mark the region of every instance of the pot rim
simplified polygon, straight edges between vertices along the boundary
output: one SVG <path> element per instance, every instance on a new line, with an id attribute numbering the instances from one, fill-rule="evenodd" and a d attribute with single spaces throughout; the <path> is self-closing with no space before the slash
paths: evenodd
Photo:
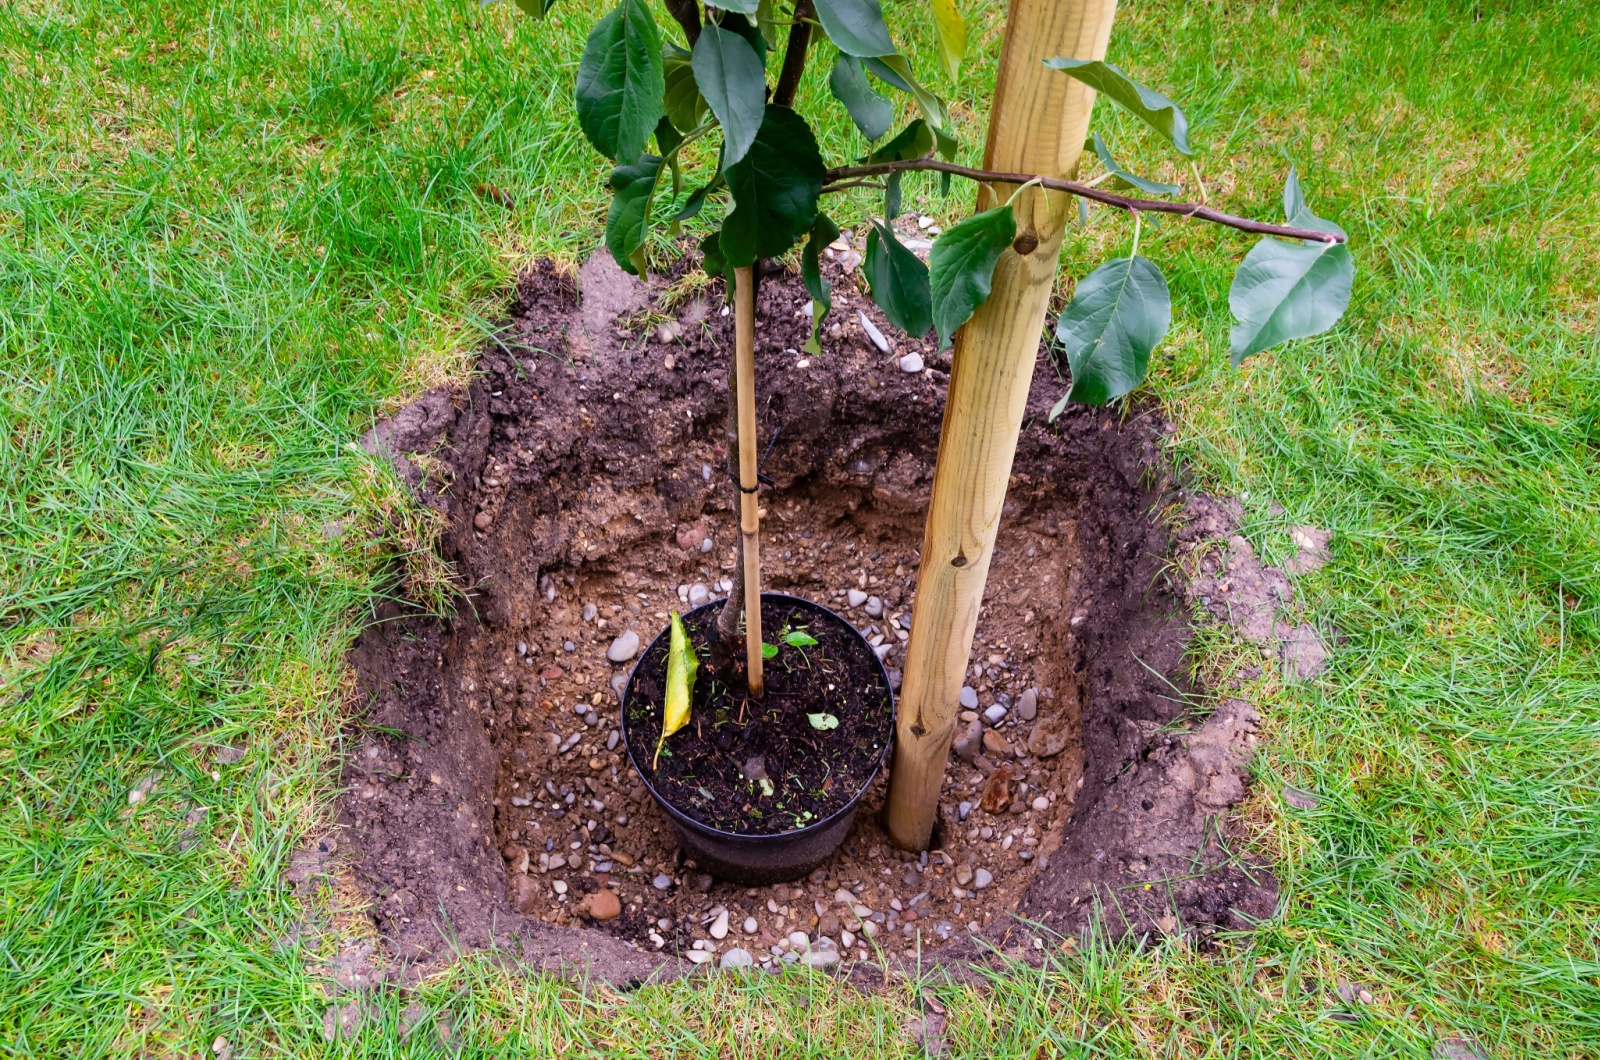
<path id="1" fill-rule="evenodd" d="M 677 822 L 700 833 L 720 840 L 749 843 L 788 841 L 821 831 L 835 824 L 843 817 L 855 813 L 860 801 L 877 778 L 894 744 L 897 700 L 888 678 L 887 668 L 861 632 L 848 619 L 822 604 L 793 595 L 774 592 L 762 592 L 762 600 L 793 601 L 821 611 L 836 619 L 852 632 L 860 644 L 872 658 L 889 694 L 890 704 L 890 722 L 887 740 L 871 772 L 859 790 L 840 808 L 826 817 L 801 828 L 775 833 L 757 834 L 728 832 L 692 818 L 677 807 L 659 791 L 634 757 L 631 744 L 627 737 L 627 706 L 632 697 L 635 679 L 640 664 L 636 662 L 629 674 L 619 715 L 623 743 L 630 763 L 652 797 Z M 670 621 L 641 651 L 637 658 L 641 661 L 670 630 Z M 720 606 L 726 597 L 709 601 L 682 614 L 684 618 L 709 608 Z"/>

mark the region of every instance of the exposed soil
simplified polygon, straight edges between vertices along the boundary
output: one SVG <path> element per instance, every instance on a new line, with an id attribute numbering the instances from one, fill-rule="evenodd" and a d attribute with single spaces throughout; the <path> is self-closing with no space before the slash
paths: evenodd
<path id="1" fill-rule="evenodd" d="M 750 889 L 723 883 L 682 861 L 673 827 L 649 799 L 619 745 L 618 702 L 629 668 L 608 663 L 606 648 L 629 628 L 648 643 L 675 607 L 726 591 L 738 525 L 722 447 L 732 318 L 721 315 L 719 287 L 671 305 L 687 284 L 644 289 L 600 254 L 574 278 L 542 265 L 523 279 L 504 331 L 464 390 L 431 393 L 369 435 L 449 522 L 440 547 L 468 592 L 454 619 L 441 622 L 387 601 L 350 655 L 360 681 L 339 838 L 394 956 L 428 966 L 459 950 L 501 945 L 544 967 L 579 961 L 610 980 L 636 980 L 679 952 L 700 963 L 736 945 L 774 963 L 789 931 L 829 936 L 849 958 L 974 958 L 974 935 L 1020 951 L 1046 941 L 1008 915 L 1018 912 L 1072 937 L 1100 911 L 1111 934 L 1239 929 L 1273 912 L 1276 882 L 1241 854 L 1233 818 L 1254 736 L 1248 704 L 1226 704 L 1204 721 L 1192 715 L 1185 664 L 1191 607 L 1169 583 L 1172 551 L 1160 511 L 1182 507 L 1160 464 L 1158 417 L 1072 407 L 1053 425 L 1045 416 L 1063 388 L 1048 358 L 1038 364 L 971 661 L 971 694 L 945 784 L 935 850 L 919 857 L 892 849 L 875 821 L 886 781 L 875 782 L 843 847 L 803 882 Z M 950 360 L 893 332 L 834 262 L 835 307 L 819 359 L 796 354 L 810 327 L 797 277 L 769 278 L 759 299 L 758 398 L 763 432 L 782 431 L 765 465 L 763 560 L 769 587 L 826 604 L 851 619 L 884 652 L 893 686 L 910 625 L 918 555 Z M 888 356 L 874 348 L 856 318 L 864 310 L 896 346 Z M 928 368 L 906 374 L 896 358 L 915 348 Z"/>
<path id="2" fill-rule="evenodd" d="M 676 810 L 724 833 L 774 835 L 815 825 L 845 807 L 864 790 L 882 763 L 892 735 L 892 698 L 882 666 L 852 627 L 775 593 L 762 602 L 762 630 L 775 652 L 764 668 L 764 692 L 761 700 L 751 700 L 741 659 L 719 674 L 703 661 L 692 699 L 690 726 L 669 737 L 660 756 L 656 755 L 665 704 L 668 638 L 660 636 L 637 662 L 623 728 L 634 763 Z M 706 661 L 718 607 L 707 606 L 684 619 L 696 656 Z M 810 720 L 817 717 L 832 728 L 820 728 Z M 797 634 L 801 643 L 789 644 L 785 637 Z"/>

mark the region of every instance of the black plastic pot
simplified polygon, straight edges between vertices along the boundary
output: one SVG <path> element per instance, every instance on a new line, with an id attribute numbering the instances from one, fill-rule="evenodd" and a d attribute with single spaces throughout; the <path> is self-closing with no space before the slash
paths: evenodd
<path id="1" fill-rule="evenodd" d="M 803 828 L 769 835 L 749 835 L 726 832 L 693 819 L 671 804 L 657 789 L 634 756 L 627 730 L 628 706 L 632 699 L 638 664 L 629 678 L 621 708 L 622 735 L 629 759 L 654 801 L 660 806 L 679 831 L 683 844 L 700 866 L 720 878 L 750 886 L 793 880 L 810 872 L 841 844 L 849 831 L 861 799 L 871 785 L 892 747 L 894 699 L 885 668 L 869 643 L 847 619 L 814 602 L 784 594 L 763 593 L 763 600 L 790 604 L 832 620 L 853 633 L 863 652 L 873 660 L 891 697 L 891 723 L 883 754 L 860 791 L 844 806 L 827 817 Z M 691 610 L 685 617 L 720 608 L 724 601 L 716 600 Z M 664 628 L 638 657 L 642 661 L 670 631 Z"/>

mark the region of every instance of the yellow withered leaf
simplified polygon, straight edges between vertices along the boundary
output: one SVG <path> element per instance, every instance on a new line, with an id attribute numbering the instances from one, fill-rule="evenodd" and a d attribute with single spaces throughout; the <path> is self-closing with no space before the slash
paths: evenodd
<path id="1" fill-rule="evenodd" d="M 958 78 L 959 68 L 967 52 L 968 40 L 967 28 L 954 0 L 933 0 L 932 4 L 941 59 L 947 73 L 953 82 Z"/>
<path id="2" fill-rule="evenodd" d="M 688 633 L 678 613 L 673 611 L 670 620 L 670 636 L 663 724 L 651 770 L 656 768 L 666 738 L 685 727 L 690 719 L 692 694 L 699 666 L 698 660 L 690 643 Z"/>

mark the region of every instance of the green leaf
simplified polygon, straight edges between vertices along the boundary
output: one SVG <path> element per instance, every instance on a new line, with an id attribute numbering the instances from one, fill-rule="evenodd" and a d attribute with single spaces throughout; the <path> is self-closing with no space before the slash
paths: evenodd
<path id="1" fill-rule="evenodd" d="M 590 34 L 579 65 L 576 87 L 576 107 L 582 131 L 597 150 L 622 165 L 638 160 L 663 111 L 664 82 L 660 34 L 645 0 L 621 0 L 618 6 L 600 20 Z"/>
<path id="2" fill-rule="evenodd" d="M 895 54 L 879 57 L 863 58 L 863 64 L 869 72 L 892 87 L 912 95 L 924 117 L 934 129 L 944 129 L 950 124 L 944 102 L 920 84 L 912 73 L 909 62 L 901 55 Z"/>
<path id="3" fill-rule="evenodd" d="M 663 103 L 665 114 L 677 130 L 686 133 L 699 126 L 709 110 L 696 82 L 690 53 L 668 43 L 663 51 L 664 96 Z"/>
<path id="4" fill-rule="evenodd" d="M 1283 194 L 1283 202 L 1286 221 L 1289 226 L 1307 230 L 1327 232 L 1344 236 L 1348 234 L 1338 225 L 1316 215 L 1307 207 L 1295 168 L 1291 166 Z"/>
<path id="5" fill-rule="evenodd" d="M 760 0 L 718 0 L 715 6 L 725 11 L 734 12 L 747 15 L 754 15 L 758 11 Z"/>
<path id="6" fill-rule="evenodd" d="M 779 651 L 778 645 L 762 642 L 761 653 L 763 659 L 769 660 L 775 658 Z"/>
<path id="7" fill-rule="evenodd" d="M 819 643 L 816 638 L 801 630 L 794 630 L 787 633 L 784 638 L 785 642 L 794 647 L 807 647 L 814 646 Z"/>
<path id="8" fill-rule="evenodd" d="M 721 248 L 731 266 L 750 266 L 759 257 L 778 257 L 787 252 L 815 220 L 818 200 L 826 170 L 813 134 L 803 118 L 790 109 L 768 103 L 759 132 L 745 157 L 724 171 L 735 204 L 724 221 Z"/>
<path id="9" fill-rule="evenodd" d="M 1151 352 L 1166 334 L 1171 322 L 1171 302 L 1167 284 L 1159 269 L 1146 258 L 1119 258 L 1103 264 L 1077 285 L 1073 299 L 1057 321 L 1056 336 L 1066 349 L 1072 376 L 1072 390 L 1050 411 L 1053 420 L 1069 401 L 1101 406 L 1134 390 L 1145 377 Z"/>
<path id="10" fill-rule="evenodd" d="M 812 713 L 808 715 L 808 720 L 812 727 L 820 731 L 836 730 L 840 722 L 836 716 L 826 713 Z"/>
<path id="11" fill-rule="evenodd" d="M 1346 244 L 1311 242 L 1287 242 L 1266 236 L 1251 249 L 1235 276 L 1229 295 L 1230 310 L 1239 322 L 1230 331 L 1232 361 L 1237 367 L 1245 358 L 1288 340 L 1318 334 L 1332 328 L 1349 305 L 1354 273 L 1353 259 Z"/>
<path id="12" fill-rule="evenodd" d="M 1062 57 L 1044 60 L 1045 66 L 1062 71 L 1108 97 L 1162 134 L 1184 155 L 1194 155 L 1187 141 L 1187 120 L 1176 104 L 1162 94 L 1137 83 L 1115 65 L 1096 60 L 1080 60 Z"/>
<path id="13" fill-rule="evenodd" d="M 1156 195 L 1175 195 L 1180 189 L 1178 185 L 1162 183 L 1135 175 L 1121 167 L 1113 156 L 1100 135 L 1096 132 L 1086 146 L 1092 147 L 1108 173 L 1112 174 L 1118 184 Z"/>
<path id="14" fill-rule="evenodd" d="M 755 23 L 746 15 L 735 13 L 724 13 L 720 23 L 721 28 L 737 35 L 744 39 L 756 53 L 764 66 L 770 51 L 768 41 Z"/>
<path id="15" fill-rule="evenodd" d="M 886 133 L 894 118 L 894 108 L 890 101 L 871 87 L 859 58 L 841 54 L 829 77 L 830 91 L 844 106 L 859 130 L 871 141 L 876 141 Z"/>
<path id="16" fill-rule="evenodd" d="M 813 298 L 811 333 L 803 348 L 806 353 L 816 355 L 821 353 L 819 335 L 822 322 L 831 310 L 832 306 L 830 283 L 821 275 L 820 260 L 821 250 L 839 237 L 839 229 L 827 216 L 819 214 L 811 229 L 807 243 L 802 255 L 801 274 L 804 285 Z"/>
<path id="17" fill-rule="evenodd" d="M 818 20 L 831 41 L 844 53 L 860 57 L 876 57 L 894 54 L 896 50 L 889 36 L 878 0 L 813 0 Z"/>
<path id="18" fill-rule="evenodd" d="M 1001 255 L 1016 238 L 1016 224 L 1010 203 L 972 216 L 943 232 L 936 240 L 930 253 L 929 269 L 934 323 L 938 331 L 941 349 L 949 347 L 953 335 L 989 297 L 994 269 Z"/>
<path id="19" fill-rule="evenodd" d="M 891 230 L 875 219 L 867 240 L 864 269 L 869 280 L 873 299 L 890 322 L 912 337 L 921 337 L 933 326 L 928 267 L 911 251 L 898 241 Z"/>
<path id="20" fill-rule="evenodd" d="M 764 118 L 766 85 L 762 63 L 752 47 L 739 35 L 710 24 L 704 26 L 693 50 L 692 64 L 695 80 L 709 107 L 723 128 L 725 138 L 724 165 L 731 165 L 742 159 L 754 140 Z"/>
<path id="21" fill-rule="evenodd" d="M 725 278 L 726 297 L 731 301 L 733 292 L 733 271 L 721 249 L 719 231 L 703 237 L 700 242 L 700 249 L 702 253 L 702 267 L 708 276 Z"/>
<path id="22" fill-rule="evenodd" d="M 872 151 L 865 160 L 870 163 L 901 161 L 925 157 L 933 151 L 935 141 L 934 135 L 925 121 L 918 117 L 891 140 Z"/>
<path id="23" fill-rule="evenodd" d="M 681 192 L 682 177 L 680 164 L 676 149 L 684 139 L 664 114 L 658 122 L 654 133 L 658 151 L 666 161 L 672 173 L 672 192 L 674 196 Z"/>
<path id="24" fill-rule="evenodd" d="M 625 271 L 642 277 L 645 273 L 643 251 L 648 229 L 650 206 L 658 181 L 663 159 L 646 154 L 638 163 L 617 167 L 612 173 L 610 183 L 614 193 L 607 215 L 606 230 L 607 246 L 618 265 Z"/>
<path id="25" fill-rule="evenodd" d="M 941 59 L 947 74 L 954 83 L 958 78 L 960 65 L 966 54 L 968 42 L 967 28 L 954 0 L 932 0 L 933 12 Z"/>
<path id="26" fill-rule="evenodd" d="M 515 0 L 517 7 L 530 16 L 536 19 L 542 19 L 554 5 L 555 0 Z"/>
<path id="27" fill-rule="evenodd" d="M 756 13 L 756 22 L 759 30 L 769 52 L 777 46 L 779 23 L 779 16 L 776 0 L 758 0 L 758 7 Z"/>
<path id="28" fill-rule="evenodd" d="M 700 213 L 708 197 L 722 186 L 722 177 L 720 173 L 710 181 L 692 191 L 672 220 L 680 222 L 691 219 Z"/>

